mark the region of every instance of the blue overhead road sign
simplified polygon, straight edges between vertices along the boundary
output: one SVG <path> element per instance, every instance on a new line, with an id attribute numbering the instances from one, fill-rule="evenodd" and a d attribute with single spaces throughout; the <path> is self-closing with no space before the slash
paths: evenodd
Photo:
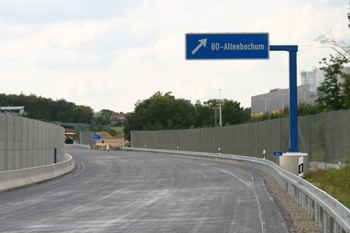
<path id="1" fill-rule="evenodd" d="M 97 141 L 101 139 L 103 137 L 97 134 L 92 134 L 92 141 Z"/>
<path id="2" fill-rule="evenodd" d="M 185 35 L 186 43 L 186 60 L 205 59 L 269 59 L 269 33 L 205 33 L 207 34 L 199 33 L 189 33 Z"/>

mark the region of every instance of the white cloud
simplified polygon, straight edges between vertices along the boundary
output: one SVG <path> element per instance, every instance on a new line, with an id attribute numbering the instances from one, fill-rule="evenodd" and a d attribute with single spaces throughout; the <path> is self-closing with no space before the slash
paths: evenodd
<path id="1" fill-rule="evenodd" d="M 338 38 L 349 38 L 346 15 L 346 3 L 342 6 L 338 4 L 328 5 L 319 1 L 263 1 L 243 2 L 221 1 L 160 1 L 141 0 L 121 8 L 101 2 L 98 15 L 91 16 L 87 13 L 73 19 L 71 14 L 61 14 L 56 22 L 53 16 L 46 22 L 37 23 L 38 19 L 33 19 L 30 12 L 25 17 L 32 23 L 11 23 L 9 19 L 0 16 L 0 73 L 3 80 L 9 80 L 10 87 L 1 90 L 6 93 L 16 93 L 22 89 L 27 94 L 34 93 L 52 98 L 64 98 L 79 104 L 88 105 L 97 110 L 108 108 L 117 111 L 133 111 L 134 103 L 139 99 L 146 99 L 157 91 L 172 91 L 176 97 L 205 101 L 211 98 L 218 98 L 218 89 L 222 88 L 222 97 L 241 101 L 243 106 L 250 106 L 250 97 L 277 87 L 288 88 L 288 54 L 284 52 L 270 52 L 270 60 L 248 61 L 185 61 L 185 32 L 269 32 L 271 45 L 295 44 L 299 46 L 298 57 L 298 70 L 309 70 L 332 51 L 308 46 L 314 39 L 330 30 L 334 30 Z M 93 11 L 85 1 L 76 3 L 58 1 L 54 3 L 45 3 L 45 9 L 56 7 L 68 11 L 72 3 L 76 8 L 78 3 L 87 12 Z M 40 8 L 41 0 L 33 4 Z M 23 8 L 15 2 L 13 8 Z M 12 2 L 1 1 L 2 6 Z M 106 10 L 107 15 L 103 15 L 101 8 Z M 30 6 L 28 11 L 37 12 Z"/>

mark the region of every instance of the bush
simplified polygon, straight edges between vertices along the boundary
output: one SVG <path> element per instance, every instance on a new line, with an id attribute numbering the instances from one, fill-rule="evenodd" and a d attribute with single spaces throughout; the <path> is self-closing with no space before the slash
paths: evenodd
<path id="1" fill-rule="evenodd" d="M 109 134 L 113 136 L 113 137 L 117 135 L 117 133 L 114 129 L 110 128 L 105 128 L 107 129 L 103 129 L 103 131 L 107 131 Z"/>

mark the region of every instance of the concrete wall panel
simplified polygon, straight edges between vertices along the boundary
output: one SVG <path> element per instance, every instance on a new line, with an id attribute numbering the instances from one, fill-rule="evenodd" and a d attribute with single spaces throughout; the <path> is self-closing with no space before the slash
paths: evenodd
<path id="1" fill-rule="evenodd" d="M 15 171 L 17 169 L 21 169 L 23 168 L 22 163 L 22 150 L 14 150 L 14 156 L 15 156 L 14 158 L 15 162 L 14 167 Z"/>
<path id="2" fill-rule="evenodd" d="M 7 158 L 6 151 L 4 150 L 0 150 L 0 171 L 4 171 L 7 170 Z"/>
<path id="3" fill-rule="evenodd" d="M 39 136 L 38 131 L 39 131 L 38 126 L 38 121 L 33 120 L 33 149 L 36 150 L 38 149 L 38 134 Z"/>
<path id="4" fill-rule="evenodd" d="M 32 147 L 34 147 L 33 143 L 34 145 L 33 139 L 34 141 L 34 133 L 33 124 L 34 124 L 32 119 L 28 119 L 27 123 L 28 125 L 28 138 L 27 136 L 28 144 L 28 150 L 33 150 L 34 148 Z"/>
<path id="5" fill-rule="evenodd" d="M 0 150 L 6 150 L 7 146 L 6 137 L 7 139 L 6 126 L 7 128 L 6 121 L 6 115 L 2 114 L 0 114 Z"/>
<path id="6" fill-rule="evenodd" d="M 14 116 L 14 134 L 15 139 L 14 142 L 14 150 L 21 150 L 22 144 L 22 122 L 21 118 L 23 117 Z"/>
<path id="7" fill-rule="evenodd" d="M 28 150 L 22 150 L 22 168 L 28 168 Z"/>
<path id="8" fill-rule="evenodd" d="M 15 168 L 14 162 L 15 160 L 15 155 L 14 150 L 7 150 L 7 169 L 10 170 L 14 170 Z"/>
<path id="9" fill-rule="evenodd" d="M 14 122 L 14 117 L 10 115 L 6 115 L 7 135 L 7 150 L 13 150 L 14 148 L 15 135 Z"/>
<path id="10" fill-rule="evenodd" d="M 31 149 L 32 150 L 27 150 L 27 157 L 28 163 L 28 167 L 34 167 L 34 163 L 33 150 Z"/>
<path id="11" fill-rule="evenodd" d="M 28 148 L 28 118 L 25 118 L 21 117 L 20 119 L 21 119 L 22 128 L 21 149 L 23 150 L 27 150 Z"/>

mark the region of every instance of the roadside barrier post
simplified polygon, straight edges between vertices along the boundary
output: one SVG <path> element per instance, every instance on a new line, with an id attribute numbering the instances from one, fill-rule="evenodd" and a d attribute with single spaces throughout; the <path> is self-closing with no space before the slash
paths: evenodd
<path id="1" fill-rule="evenodd" d="M 299 157 L 299 175 L 297 176 L 302 177 L 303 177 L 303 168 L 304 158 L 303 157 Z"/>
<path id="2" fill-rule="evenodd" d="M 54 151 L 54 163 L 57 163 L 57 148 L 55 148 Z"/>

